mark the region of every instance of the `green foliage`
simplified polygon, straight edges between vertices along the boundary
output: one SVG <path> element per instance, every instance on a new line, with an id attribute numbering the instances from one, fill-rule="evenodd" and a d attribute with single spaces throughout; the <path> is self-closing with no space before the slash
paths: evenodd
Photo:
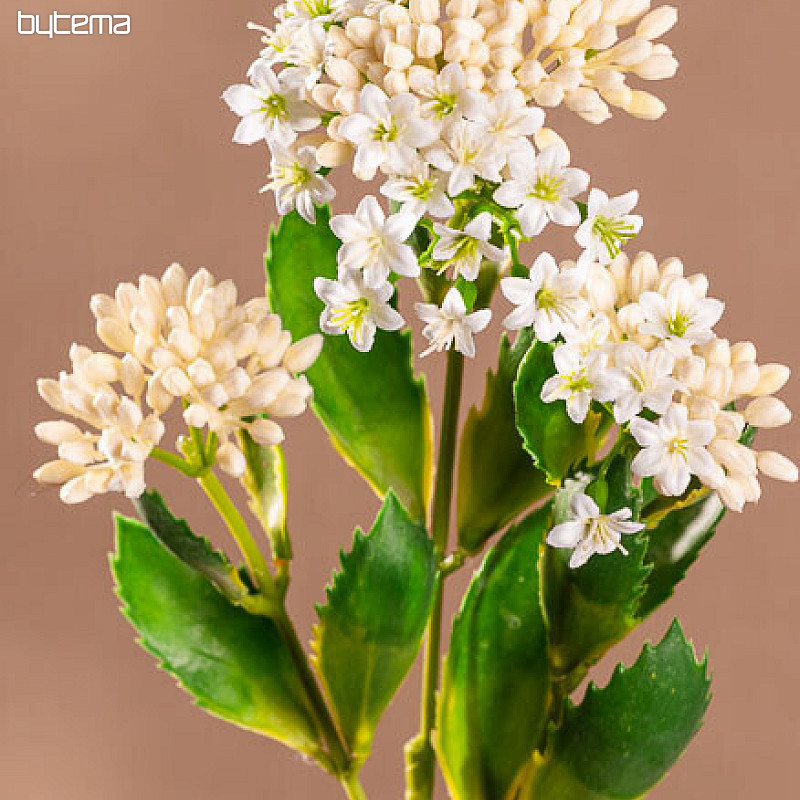
<path id="1" fill-rule="evenodd" d="M 245 429 L 239 432 L 239 443 L 246 460 L 246 472 L 242 478 L 242 482 L 247 492 L 251 510 L 258 520 L 272 545 L 273 553 L 276 559 L 287 560 L 292 559 L 292 552 L 286 526 L 286 488 L 285 465 L 280 445 L 264 446 L 254 441 Z"/>
<path id="2" fill-rule="evenodd" d="M 124 612 L 141 637 L 140 643 L 159 660 L 161 666 L 173 675 L 201 708 L 243 727 L 275 738 L 312 757 L 322 748 L 314 718 L 290 654 L 273 621 L 265 617 L 253 615 L 230 603 L 201 571 L 180 560 L 174 552 L 188 554 L 194 563 L 211 562 L 226 563 L 222 556 L 211 551 L 199 559 L 192 554 L 206 550 L 207 543 L 194 537 L 183 522 L 173 528 L 170 516 L 158 530 L 172 542 L 171 553 L 149 528 L 133 520 L 116 517 L 116 552 L 110 564 Z M 163 507 L 150 494 L 148 508 Z M 187 541 L 179 542 L 184 533 Z"/>
<path id="3" fill-rule="evenodd" d="M 542 563 L 545 605 L 550 635 L 552 661 L 555 674 L 565 681 L 566 691 L 570 691 L 583 677 L 587 668 L 597 660 L 638 623 L 636 612 L 650 570 L 644 563 L 648 540 L 643 534 L 625 535 L 623 542 L 628 554 L 619 551 L 606 555 L 593 557 L 582 567 L 572 570 L 568 565 L 570 554 L 566 549 L 547 548 Z M 630 464 L 632 452 L 619 453 L 612 459 L 604 476 L 596 478 L 587 488 L 604 513 L 610 513 L 624 507 L 630 507 L 636 520 L 640 504 L 641 493 L 631 481 Z"/>
<path id="4" fill-rule="evenodd" d="M 562 400 L 546 404 L 541 398 L 542 388 L 547 379 L 556 374 L 553 359 L 554 344 L 536 341 L 526 354 L 520 366 L 514 386 L 514 400 L 516 424 L 525 446 L 537 466 L 546 473 L 551 482 L 558 483 L 569 474 L 571 468 L 598 446 L 598 438 L 608 423 L 608 415 L 604 412 L 589 412 L 586 420 L 580 425 L 573 423 L 567 414 L 566 405 Z"/>
<path id="5" fill-rule="evenodd" d="M 326 337 L 322 353 L 306 374 L 314 390 L 313 407 L 343 457 L 360 472 L 381 497 L 391 488 L 415 519 L 424 520 L 430 485 L 430 414 L 424 383 L 412 376 L 410 335 L 379 330 L 370 353 L 360 353 L 353 348 L 346 336 Z M 278 229 L 271 232 L 269 250 L 265 259 L 271 305 L 295 339 L 319 332 L 319 317 L 324 307 L 313 290 L 314 277 L 335 278 L 337 273 L 337 253 L 339 242 L 329 228 L 329 210 L 319 208 L 317 225 L 310 225 L 295 212 L 283 217 Z"/>
<path id="6" fill-rule="evenodd" d="M 631 800 L 640 797 L 657 784 L 680 756 L 699 728 L 709 701 L 709 682 L 705 659 L 699 664 L 676 619 L 658 646 L 646 644 L 635 664 L 628 669 L 618 666 L 609 684 L 603 689 L 590 685 L 582 703 L 575 708 L 568 700 L 564 722 L 551 732 L 549 744 L 543 759 L 537 759 L 519 800 Z"/>
<path id="7" fill-rule="evenodd" d="M 457 800 L 500 800 L 507 797 L 519 772 L 541 740 L 547 721 L 549 681 L 546 631 L 539 598 L 538 554 L 550 522 L 549 506 L 533 512 L 526 520 L 511 529 L 488 554 L 480 571 L 474 576 L 460 613 L 454 621 L 440 699 L 437 746 L 452 795 Z"/>
<path id="8" fill-rule="evenodd" d="M 489 537 L 550 491 L 544 473 L 535 466 L 525 449 L 514 420 L 513 386 L 519 366 L 532 342 L 532 333 L 522 330 L 512 346 L 504 335 L 501 343 L 497 371 L 487 374 L 483 407 L 471 407 L 462 432 L 458 471 L 457 520 L 459 545 L 469 552 L 476 552 Z"/>
<path id="9" fill-rule="evenodd" d="M 175 556 L 210 580 L 222 592 L 233 602 L 247 592 L 236 567 L 230 563 L 226 557 L 214 548 L 208 540 L 193 533 L 185 520 L 174 517 L 159 494 L 154 491 L 146 491 L 135 503 L 138 512 L 154 536 Z"/>
<path id="10" fill-rule="evenodd" d="M 654 529 L 648 531 L 648 545 L 644 561 L 653 567 L 647 581 L 646 590 L 637 610 L 637 616 L 644 618 L 671 597 L 677 584 L 684 578 L 687 570 L 697 558 L 701 550 L 712 538 L 725 512 L 723 505 L 715 493 L 708 493 L 687 507 L 677 509 L 667 514 Z"/>
<path id="11" fill-rule="evenodd" d="M 356 758 L 364 758 L 368 753 L 378 720 L 400 685 L 417 654 L 432 603 L 436 567 L 432 543 L 423 527 L 413 521 L 395 496 L 389 493 L 370 533 L 355 530 L 352 551 L 341 556 L 342 570 L 334 575 L 333 584 L 327 588 L 327 604 L 318 609 L 320 621 L 315 645 L 318 667 L 346 740 Z"/>

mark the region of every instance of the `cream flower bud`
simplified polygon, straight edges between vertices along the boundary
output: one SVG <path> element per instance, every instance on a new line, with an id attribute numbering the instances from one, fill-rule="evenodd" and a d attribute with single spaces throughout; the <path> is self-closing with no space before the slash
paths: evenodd
<path id="1" fill-rule="evenodd" d="M 388 71 L 384 79 L 384 85 L 388 94 L 393 95 L 407 92 L 409 88 L 407 74 L 402 71 L 393 69 Z"/>
<path id="2" fill-rule="evenodd" d="M 733 379 L 731 383 L 731 392 L 736 395 L 747 395 L 751 393 L 758 383 L 760 374 L 758 366 L 752 362 L 741 362 L 733 365 L 732 369 L 733 373 Z"/>
<path id="3" fill-rule="evenodd" d="M 570 48 L 578 44 L 585 36 L 585 30 L 577 25 L 569 24 L 561 27 L 558 35 L 551 44 L 555 48 Z"/>
<path id="4" fill-rule="evenodd" d="M 652 52 L 652 45 L 648 40 L 637 37 L 632 37 L 621 42 L 614 47 L 612 52 L 614 62 L 623 66 L 631 66 L 639 64 L 650 56 Z"/>
<path id="5" fill-rule="evenodd" d="M 571 23 L 583 28 L 588 28 L 599 20 L 603 9 L 601 0 L 583 0 L 577 7 L 571 16 Z"/>
<path id="6" fill-rule="evenodd" d="M 283 365 L 290 373 L 297 374 L 305 371 L 315 362 L 321 351 L 323 343 L 323 337 L 319 334 L 313 334 L 297 341 L 290 346 L 286 351 L 283 358 Z"/>
<path id="7" fill-rule="evenodd" d="M 602 21 L 588 31 L 587 36 L 583 43 L 584 46 L 600 51 L 608 50 L 614 46 L 618 41 L 617 26 L 608 22 Z"/>
<path id="8" fill-rule="evenodd" d="M 386 29 L 391 29 L 403 24 L 410 23 L 411 19 L 408 11 L 405 7 L 398 4 L 388 4 L 382 8 L 379 17 L 381 28 Z"/>
<path id="9" fill-rule="evenodd" d="M 352 148 L 346 143 L 335 141 L 328 141 L 321 145 L 317 151 L 317 160 L 320 165 L 327 168 L 334 168 L 342 165 L 348 162 L 352 155 Z"/>
<path id="10" fill-rule="evenodd" d="M 404 70 L 409 68 L 414 60 L 414 55 L 409 48 L 393 42 L 387 45 L 384 51 L 383 58 L 383 63 L 390 69 Z"/>
<path id="11" fill-rule="evenodd" d="M 743 415 L 735 411 L 721 410 L 717 415 L 715 420 L 718 436 L 724 438 L 738 441 L 743 433 L 745 425 L 745 421 Z"/>
<path id="12" fill-rule="evenodd" d="M 166 369 L 161 377 L 161 383 L 167 391 L 175 397 L 183 397 L 188 394 L 191 389 L 191 383 L 189 379 L 186 375 L 180 368 L 173 366 Z"/>
<path id="13" fill-rule="evenodd" d="M 67 421 L 61 420 L 38 423 L 34 429 L 35 434 L 40 441 L 53 445 L 58 445 L 65 441 L 80 439 L 82 436 L 80 429 L 75 425 Z"/>
<path id="14" fill-rule="evenodd" d="M 744 489 L 740 481 L 733 476 L 728 476 L 716 489 L 721 502 L 729 509 L 738 512 L 742 511 L 746 501 Z"/>
<path id="15" fill-rule="evenodd" d="M 531 27 L 531 31 L 535 44 L 540 47 L 547 47 L 555 41 L 561 29 L 561 25 L 555 17 L 549 15 L 539 18 Z"/>
<path id="16" fill-rule="evenodd" d="M 666 111 L 666 106 L 660 99 L 649 93 L 644 91 L 633 91 L 631 101 L 625 109 L 628 113 L 635 117 L 646 120 L 658 120 Z"/>
<path id="17" fill-rule="evenodd" d="M 757 355 L 757 351 L 755 345 L 751 342 L 744 341 L 738 342 L 731 346 L 731 364 L 737 364 L 747 362 L 755 362 Z"/>
<path id="18" fill-rule="evenodd" d="M 439 54 L 443 48 L 443 43 L 442 32 L 438 25 L 430 24 L 421 24 L 419 28 L 416 45 L 417 54 L 422 58 L 432 58 Z"/>
<path id="19" fill-rule="evenodd" d="M 792 461 L 782 454 L 772 451 L 762 451 L 757 454 L 757 459 L 758 469 L 766 475 L 774 479 L 789 482 L 798 482 L 798 468 Z"/>
<path id="20" fill-rule="evenodd" d="M 348 20 L 345 26 L 345 31 L 348 37 L 356 47 L 363 48 L 367 48 L 371 46 L 374 38 L 377 34 L 380 28 L 379 22 L 377 20 L 365 17 L 353 17 Z"/>
<path id="21" fill-rule="evenodd" d="M 51 484 L 58 485 L 63 484 L 83 474 L 86 469 L 82 466 L 70 461 L 60 459 L 46 463 L 34 471 L 33 478 L 38 482 L 44 484 Z"/>
<path id="22" fill-rule="evenodd" d="M 607 89 L 601 89 L 600 94 L 604 101 L 614 106 L 625 109 L 630 105 L 632 98 L 632 90 L 626 84 L 621 85 Z"/>
<path id="23" fill-rule="evenodd" d="M 337 91 L 337 87 L 330 84 L 316 84 L 311 91 L 311 97 L 314 103 L 322 109 L 328 111 L 334 111 L 336 108 L 334 102 L 334 98 Z"/>
<path id="24" fill-rule="evenodd" d="M 730 472 L 747 474 L 756 472 L 757 468 L 755 455 L 751 449 L 733 440 L 717 438 L 709 445 L 708 449 L 715 459 Z"/>
<path id="25" fill-rule="evenodd" d="M 331 26 L 327 35 L 327 42 L 333 54 L 339 58 L 346 58 L 353 49 L 354 44 L 343 29 L 337 26 Z"/>
<path id="26" fill-rule="evenodd" d="M 449 0 L 445 8 L 446 14 L 451 19 L 455 18 L 470 17 L 474 16 L 478 7 L 478 0 Z"/>
<path id="27" fill-rule="evenodd" d="M 239 477 L 244 474 L 247 465 L 245 458 L 239 449 L 233 443 L 229 442 L 219 446 L 216 455 L 216 462 L 223 471 L 235 477 Z"/>
<path id="28" fill-rule="evenodd" d="M 750 394 L 757 397 L 776 393 L 786 384 L 791 374 L 790 368 L 781 364 L 774 363 L 759 366 L 759 380 L 756 386 L 752 390 Z"/>
<path id="29" fill-rule="evenodd" d="M 134 342 L 134 335 L 129 326 L 116 319 L 110 318 L 104 318 L 98 321 L 96 328 L 96 332 L 99 339 L 111 350 L 117 352 L 124 352 L 132 349 Z"/>
<path id="30" fill-rule="evenodd" d="M 630 297 L 637 300 L 643 292 L 654 290 L 660 277 L 658 263 L 655 257 L 649 252 L 640 252 L 635 258 L 630 269 Z"/>
<path id="31" fill-rule="evenodd" d="M 533 99 L 539 105 L 545 107 L 554 107 L 559 105 L 564 99 L 564 89 L 557 84 L 549 80 L 543 82 L 536 87 L 533 92 Z"/>
<path id="32" fill-rule="evenodd" d="M 632 72 L 639 77 L 646 80 L 661 80 L 673 77 L 677 73 L 678 61 L 674 56 L 666 54 L 653 54 L 631 68 Z"/>
<path id="33" fill-rule="evenodd" d="M 272 420 L 262 418 L 256 420 L 248 426 L 248 431 L 255 441 L 264 446 L 268 446 L 280 444 L 284 439 L 284 433 L 280 425 Z"/>
<path id="34" fill-rule="evenodd" d="M 415 22 L 422 23 L 433 23 L 437 22 L 440 15 L 440 8 L 438 0 L 410 0 L 409 5 L 409 11 L 411 19 Z"/>
<path id="35" fill-rule="evenodd" d="M 557 145 L 563 149 L 569 159 L 569 149 L 564 139 L 557 133 L 553 129 L 545 127 L 540 127 L 534 134 L 534 142 L 537 148 L 541 151 L 552 145 Z"/>
<path id="36" fill-rule="evenodd" d="M 326 64 L 326 70 L 328 75 L 334 82 L 343 87 L 353 89 L 359 89 L 363 84 L 363 78 L 355 66 L 349 60 L 342 58 L 329 58 Z"/>
<path id="37" fill-rule="evenodd" d="M 703 393 L 722 404 L 726 402 L 730 394 L 732 378 L 732 373 L 729 367 L 718 364 L 712 364 L 707 367 L 704 382 L 702 388 Z"/>
<path id="38" fill-rule="evenodd" d="M 771 396 L 763 396 L 755 399 L 749 403 L 744 412 L 745 419 L 750 424 L 760 428 L 768 428 L 777 427 L 790 423 L 792 416 L 791 412 L 783 401 Z"/>
<path id="39" fill-rule="evenodd" d="M 677 21 L 678 17 L 677 9 L 672 6 L 664 5 L 652 10 L 643 17 L 636 28 L 636 36 L 646 39 L 651 40 L 659 38 L 673 28 Z"/>

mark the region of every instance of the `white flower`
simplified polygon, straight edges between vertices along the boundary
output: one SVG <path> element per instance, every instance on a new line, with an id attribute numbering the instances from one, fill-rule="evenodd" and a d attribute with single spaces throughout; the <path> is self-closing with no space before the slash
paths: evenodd
<path id="1" fill-rule="evenodd" d="M 617 371 L 609 367 L 607 354 L 599 352 L 592 353 L 587 359 L 581 359 L 579 352 L 569 345 L 563 344 L 555 348 L 553 356 L 557 374 L 545 381 L 541 393 L 541 399 L 546 403 L 562 400 L 566 401 L 567 414 L 574 423 L 579 424 L 586 419 L 592 399 L 602 402 L 613 401 L 624 386 L 624 379 Z"/>
<path id="2" fill-rule="evenodd" d="M 470 221 L 463 230 L 456 230 L 439 223 L 434 223 L 434 231 L 440 237 L 434 246 L 431 255 L 434 260 L 445 262 L 447 266 L 452 265 L 455 279 L 461 274 L 466 280 L 474 281 L 478 275 L 483 258 L 499 263 L 505 259 L 505 251 L 489 243 L 491 234 L 492 218 L 488 212 L 482 212 Z"/>
<path id="3" fill-rule="evenodd" d="M 468 88 L 463 68 L 460 63 L 450 63 L 445 66 L 440 73 L 436 74 L 426 71 L 422 73 L 423 77 L 412 81 L 412 88 L 421 99 L 421 107 L 424 114 L 441 120 L 456 115 L 475 120 L 480 118 L 485 112 L 486 102 L 480 92 Z"/>
<path id="4" fill-rule="evenodd" d="M 337 21 L 341 21 L 345 18 L 348 4 L 348 0 L 286 0 L 285 13 L 286 18 L 295 18 L 323 23 Z"/>
<path id="5" fill-rule="evenodd" d="M 485 124 L 459 119 L 448 124 L 443 133 L 443 141 L 436 144 L 426 152 L 426 159 L 437 168 L 449 173 L 448 192 L 453 197 L 472 187 L 477 176 L 493 182 L 500 182 L 502 178 L 500 171 L 505 163 L 505 156 L 502 149 L 498 147 Z"/>
<path id="6" fill-rule="evenodd" d="M 268 65 L 286 61 L 286 52 L 305 23 L 301 20 L 294 18 L 279 21 L 273 30 L 250 22 L 248 28 L 259 30 L 263 33 L 262 42 L 266 45 L 260 52 L 260 59 Z"/>
<path id="7" fill-rule="evenodd" d="M 330 220 L 331 230 L 343 243 L 338 252 L 338 262 L 341 276 L 348 270 L 363 270 L 365 284 L 374 290 L 382 285 L 391 272 L 410 277 L 419 276 L 419 266 L 412 247 L 403 243 L 408 239 L 416 224 L 416 219 L 413 215 L 403 212 L 386 217 L 376 198 L 372 196 L 365 196 L 359 203 L 354 214 L 337 215 Z"/>
<path id="8" fill-rule="evenodd" d="M 286 76 L 285 71 L 277 76 L 265 62 L 257 60 L 251 69 L 251 86 L 239 84 L 230 87 L 221 95 L 231 109 L 242 118 L 234 134 L 234 141 L 243 144 L 252 144 L 262 139 L 272 140 L 284 144 L 290 144 L 296 137 L 296 131 L 308 131 L 320 125 L 320 116 L 303 98 L 303 88 Z"/>
<path id="9" fill-rule="evenodd" d="M 371 180 L 379 167 L 387 173 L 405 173 L 413 170 L 418 156 L 418 149 L 426 147 L 436 140 L 438 133 L 437 127 L 430 122 L 420 117 L 418 101 L 409 93 L 400 93 L 390 98 L 375 84 L 367 84 L 362 89 L 359 98 L 359 111 L 344 118 L 339 127 L 340 134 L 357 147 L 354 159 L 353 172 L 361 180 Z"/>
<path id="10" fill-rule="evenodd" d="M 485 329 L 491 318 L 491 310 L 485 309 L 468 313 L 462 296 L 458 289 L 452 287 L 446 295 L 440 308 L 434 304 L 416 303 L 415 308 L 420 319 L 427 323 L 423 330 L 423 334 L 431 344 L 421 355 L 423 357 L 435 351 L 441 351 L 452 346 L 467 357 L 474 357 L 475 353 L 473 335 Z"/>
<path id="11" fill-rule="evenodd" d="M 276 144 L 272 148 L 271 170 L 269 175 L 270 181 L 260 191 L 274 191 L 278 211 L 282 216 L 295 208 L 302 217 L 313 225 L 315 221 L 315 205 L 323 205 L 331 201 L 335 195 L 335 189 L 317 170 L 319 166 L 314 148 L 309 146 L 287 148 Z"/>
<path id="12" fill-rule="evenodd" d="M 675 363 L 671 354 L 659 347 L 647 353 L 639 344 L 626 341 L 617 345 L 614 351 L 615 366 L 626 378 L 627 384 L 615 399 L 614 416 L 617 423 L 627 422 L 646 408 L 663 415 L 670 407 L 674 393 L 682 388 L 681 384 L 672 376 Z"/>
<path id="13" fill-rule="evenodd" d="M 308 90 L 320 79 L 326 58 L 331 54 L 331 44 L 327 36 L 325 28 L 319 21 L 311 21 L 303 24 L 297 29 L 283 59 L 284 63 L 293 65 L 283 71 L 288 74 L 290 80 L 296 80 L 304 84 Z"/>
<path id="14" fill-rule="evenodd" d="M 377 328 L 390 331 L 399 330 L 404 324 L 404 318 L 388 303 L 394 292 L 394 286 L 387 281 L 377 288 L 373 289 L 366 286 L 362 275 L 357 272 L 348 272 L 338 281 L 317 277 L 314 282 L 315 292 L 326 305 L 320 317 L 320 326 L 323 332 L 333 335 L 347 333 L 353 346 L 361 352 L 369 351 L 373 344 Z"/>
<path id="15" fill-rule="evenodd" d="M 720 467 L 705 447 L 715 438 L 716 428 L 713 422 L 708 420 L 689 420 L 686 406 L 673 404 L 657 422 L 652 422 L 636 416 L 630 423 L 630 431 L 642 449 L 632 461 L 632 470 L 637 479 L 649 476 L 655 477 L 656 488 L 662 495 L 679 496 L 687 489 L 692 474 L 711 487 L 722 482 L 724 475 Z"/>
<path id="16" fill-rule="evenodd" d="M 610 199 L 606 193 L 598 189 L 592 189 L 589 195 L 587 218 L 579 227 L 575 235 L 576 242 L 585 249 L 587 259 L 592 260 L 598 259 L 602 264 L 608 264 L 620 253 L 622 246 L 639 232 L 642 226 L 642 216 L 629 214 L 638 202 L 638 192 L 634 190 L 620 196 Z"/>
<path id="17" fill-rule="evenodd" d="M 576 268 L 559 268 L 550 253 L 541 253 L 529 271 L 529 278 L 515 277 L 505 277 L 500 281 L 501 290 L 506 298 L 518 307 L 504 319 L 504 325 L 511 330 L 532 326 L 538 340 L 548 342 L 563 334 L 572 326 L 579 326 L 588 313 L 588 303 L 579 297 L 585 278 L 583 271 Z"/>
<path id="18" fill-rule="evenodd" d="M 627 556 L 627 551 L 621 542 L 622 535 L 636 533 L 645 528 L 644 524 L 630 521 L 632 511 L 628 508 L 622 508 L 609 515 L 602 515 L 594 500 L 584 493 L 580 492 L 573 496 L 571 503 L 571 519 L 556 526 L 548 534 L 547 543 L 554 547 L 573 549 L 569 564 L 571 568 L 578 568 L 587 562 L 595 553 L 605 555 L 619 550 Z"/>
<path id="19" fill-rule="evenodd" d="M 611 329 L 608 317 L 604 313 L 599 313 L 571 327 L 566 327 L 562 334 L 567 344 L 577 351 L 581 359 L 585 359 L 592 353 L 603 350 L 610 337 Z"/>
<path id="20" fill-rule="evenodd" d="M 518 209 L 517 216 L 523 233 L 527 236 L 535 236 L 541 233 L 549 220 L 561 225 L 577 226 L 580 221 L 580 213 L 576 204 L 571 198 L 583 192 L 588 187 L 589 177 L 585 171 L 568 167 L 569 155 L 567 149 L 557 144 L 548 147 L 537 156 L 530 152 L 516 152 L 509 155 L 508 164 L 511 178 L 503 183 L 494 193 L 494 199 L 502 206 Z"/>
<path id="21" fill-rule="evenodd" d="M 646 321 L 638 327 L 639 333 L 652 336 L 664 340 L 665 346 L 679 356 L 689 354 L 692 346 L 709 342 L 714 336 L 712 328 L 719 320 L 725 307 L 721 301 L 710 298 L 698 298 L 687 279 L 680 278 L 671 282 L 665 294 L 649 291 L 642 293 L 638 302 Z"/>
<path id="22" fill-rule="evenodd" d="M 402 209 L 418 219 L 427 214 L 435 217 L 448 218 L 454 214 L 453 204 L 446 193 L 447 175 L 438 171 L 430 170 L 429 165 L 420 159 L 413 170 L 404 175 L 391 177 L 380 187 L 381 194 L 402 204 Z"/>
<path id="23" fill-rule="evenodd" d="M 543 126 L 545 115 L 541 108 L 528 106 L 522 92 L 518 90 L 509 90 L 493 96 L 484 107 L 484 112 L 480 121 L 485 123 L 496 147 L 501 149 L 505 157 L 515 152 L 529 153 L 530 145 L 526 138 L 533 135 Z"/>

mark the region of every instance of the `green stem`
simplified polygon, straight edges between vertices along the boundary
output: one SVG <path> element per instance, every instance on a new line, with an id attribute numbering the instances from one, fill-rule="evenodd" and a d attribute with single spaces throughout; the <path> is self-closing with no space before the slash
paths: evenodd
<path id="1" fill-rule="evenodd" d="M 431 740 L 435 724 L 436 698 L 439 675 L 444 580 L 446 573 L 440 567 L 437 572 L 434 590 L 434 601 L 427 632 L 421 705 L 421 723 L 419 736 L 409 744 L 409 780 L 414 785 L 408 787 L 406 797 L 410 800 L 432 800 L 435 776 L 435 757 Z M 448 541 L 454 465 L 458 426 L 458 418 L 463 378 L 463 355 L 451 349 L 448 353 L 447 367 L 431 528 L 437 562 L 441 563 L 444 558 Z"/>
<path id="2" fill-rule="evenodd" d="M 364 798 L 363 792 L 358 784 L 357 772 L 353 770 L 351 760 L 330 713 L 326 702 L 295 629 L 285 609 L 281 608 L 274 620 L 282 637 L 288 648 L 312 708 L 319 729 L 328 748 L 335 771 L 352 798 Z M 360 794 L 350 794 L 354 785 L 359 787 Z"/>
<path id="3" fill-rule="evenodd" d="M 361 784 L 358 776 L 358 772 L 354 771 L 350 771 L 341 777 L 342 785 L 349 800 L 367 800 L 367 797 Z"/>
<path id="4" fill-rule="evenodd" d="M 269 569 L 245 522 L 238 510 L 212 470 L 209 469 L 197 477 L 198 482 L 205 492 L 230 530 L 241 551 L 257 585 L 264 595 L 270 595 L 274 587 Z"/>
<path id="5" fill-rule="evenodd" d="M 179 456 L 155 445 L 150 452 L 151 457 L 178 470 L 183 474 L 189 477 L 197 477 L 200 471 L 196 466 L 188 462 Z"/>

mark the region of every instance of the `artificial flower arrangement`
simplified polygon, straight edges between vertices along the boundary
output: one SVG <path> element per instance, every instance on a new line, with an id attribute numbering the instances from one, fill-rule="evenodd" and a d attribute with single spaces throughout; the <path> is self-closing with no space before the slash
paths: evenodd
<path id="1" fill-rule="evenodd" d="M 265 258 L 269 297 L 240 302 L 234 284 L 176 266 L 91 299 L 97 334 L 109 353 L 72 345 L 72 370 L 38 384 L 42 399 L 75 421 L 43 421 L 35 431 L 59 456 L 36 471 L 38 481 L 59 485 L 66 504 L 116 490 L 133 499 L 140 520 L 117 517 L 113 574 L 124 611 L 147 647 L 206 711 L 295 748 L 337 779 L 350 799 L 367 797 L 358 779 L 382 713 L 424 648 L 420 731 L 406 746 L 407 800 L 431 800 L 438 763 L 454 800 L 624 799 L 642 796 L 666 774 L 698 729 L 709 701 L 709 678 L 677 623 L 602 689 L 590 683 L 581 700 L 572 701 L 594 663 L 670 597 L 725 515 L 760 499 L 760 475 L 796 482 L 799 471 L 785 456 L 755 447 L 756 430 L 786 425 L 792 414 L 776 394 L 790 377 L 784 365 L 757 362 L 755 345 L 715 335 L 724 304 L 709 296 L 707 276 L 687 271 L 679 259 L 626 252 L 642 225 L 635 191 L 611 198 L 574 166 L 563 138 L 544 126 L 545 108 L 563 104 L 590 123 L 603 123 L 613 106 L 642 119 L 657 119 L 666 110 L 660 100 L 626 81 L 670 78 L 678 65 L 668 46 L 656 41 L 676 23 L 676 9 L 639 0 L 416 0 L 290 0 L 276 9 L 274 27 L 262 27 L 264 47 L 244 83 L 222 95 L 239 118 L 235 142 L 269 145 L 269 183 L 282 218 Z M 383 500 L 370 531 L 357 531 L 325 593 L 310 657 L 284 608 L 292 561 L 280 419 L 301 414 L 310 405 L 346 462 L 358 470 Z M 230 558 L 177 519 L 144 479 L 147 460 L 158 460 L 197 482 L 229 528 L 240 554 Z M 434 471 L 431 412 L 425 383 L 414 376 L 411 335 L 396 300 L 414 286 L 425 344 L 420 356 L 446 351 L 446 378 Z M 458 428 L 463 369 L 492 320 L 496 289 L 506 330 L 482 401 Z M 380 198 L 367 194 L 355 208 L 330 217 L 335 169 L 348 169 L 360 180 L 380 179 Z M 519 255 L 550 225 L 573 227 L 576 248 L 565 261 L 540 251 L 531 263 Z M 476 571 L 451 626 L 443 624 L 446 576 L 465 567 Z M 169 447 L 164 418 L 178 405 L 186 428 Z M 237 508 L 217 473 L 244 486 L 250 509 Z"/>

